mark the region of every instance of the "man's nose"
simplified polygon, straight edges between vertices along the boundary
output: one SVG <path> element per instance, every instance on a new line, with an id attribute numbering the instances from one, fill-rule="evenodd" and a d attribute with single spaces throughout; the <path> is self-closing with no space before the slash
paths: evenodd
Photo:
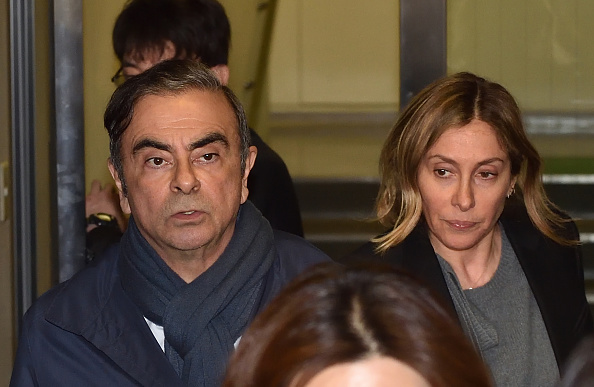
<path id="1" fill-rule="evenodd" d="M 200 182 L 193 167 L 189 161 L 182 161 L 177 163 L 173 179 L 171 183 L 171 187 L 172 191 L 177 192 L 181 192 L 185 194 L 189 194 L 193 191 L 197 191 L 200 187 Z"/>

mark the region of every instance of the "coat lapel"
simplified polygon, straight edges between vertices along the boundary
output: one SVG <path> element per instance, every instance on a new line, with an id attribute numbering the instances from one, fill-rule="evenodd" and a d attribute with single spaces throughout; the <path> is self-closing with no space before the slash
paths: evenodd
<path id="1" fill-rule="evenodd" d="M 439 296 L 452 315 L 458 321 L 458 317 L 440 266 L 432 246 L 429 240 L 426 228 L 423 223 L 416 226 L 412 233 L 398 246 L 389 250 L 385 255 L 385 259 L 390 263 L 404 270 L 412 275 L 431 289 Z"/>
<path id="2" fill-rule="evenodd" d="M 109 266 L 108 274 L 96 276 L 84 275 L 72 278 L 57 296 L 45 315 L 46 320 L 64 330 L 83 337 L 90 343 L 107 356 L 123 370 L 142 385 L 182 386 L 183 384 L 158 344 L 139 310 L 126 295 L 120 283 L 120 277 L 116 274 L 117 265 Z M 90 283 L 89 278 L 103 278 L 94 283 Z"/>
<path id="3" fill-rule="evenodd" d="M 116 286 L 113 293 L 100 316 L 95 322 L 82 332 L 82 336 L 92 343 L 143 385 L 183 386 L 182 382 L 154 337 L 142 315 L 137 308 L 126 295 L 121 286 Z"/>

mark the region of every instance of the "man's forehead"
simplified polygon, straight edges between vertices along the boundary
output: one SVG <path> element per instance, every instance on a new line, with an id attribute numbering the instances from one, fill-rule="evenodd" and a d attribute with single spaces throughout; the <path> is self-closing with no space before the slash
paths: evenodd
<path id="1" fill-rule="evenodd" d="M 148 93 L 137 99 L 134 105 L 135 108 L 142 104 L 155 104 L 158 106 L 164 103 L 171 103 L 177 105 L 181 105 L 185 104 L 209 107 L 216 107 L 220 116 L 221 113 L 230 114 L 235 117 L 234 109 L 221 89 L 215 90 L 203 88 L 196 86 L 189 85 L 183 89 L 171 90 L 164 90 Z"/>
<path id="2" fill-rule="evenodd" d="M 136 102 L 133 115 L 127 132 L 149 131 L 173 130 L 177 128 L 193 129 L 197 131 L 211 130 L 221 130 L 231 139 L 239 137 L 237 118 L 233 109 L 222 91 L 218 90 L 202 90 L 193 88 L 182 92 L 164 92 L 160 94 L 149 94 L 141 98 Z"/>

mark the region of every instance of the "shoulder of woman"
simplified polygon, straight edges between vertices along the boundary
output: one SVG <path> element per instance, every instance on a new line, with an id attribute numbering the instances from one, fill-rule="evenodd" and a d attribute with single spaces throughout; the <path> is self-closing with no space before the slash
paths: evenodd
<path id="1" fill-rule="evenodd" d="M 511 200 L 507 202 L 500 219 L 507 233 L 518 233 L 526 237 L 530 235 L 545 237 L 532 222 L 527 212 L 525 205 L 520 200 Z M 551 207 L 552 212 L 559 216 L 563 221 L 560 225 L 554 227 L 556 233 L 561 236 L 569 240 L 576 240 L 579 236 L 579 232 L 575 223 L 567 213 L 557 207 Z"/>

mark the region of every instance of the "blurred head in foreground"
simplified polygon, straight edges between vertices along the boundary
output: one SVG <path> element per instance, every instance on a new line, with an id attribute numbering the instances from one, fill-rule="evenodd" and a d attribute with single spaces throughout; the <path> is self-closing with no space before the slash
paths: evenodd
<path id="1" fill-rule="evenodd" d="M 283 291 L 253 323 L 244 335 L 229 365 L 224 386 L 268 386 L 313 387 L 335 385 L 381 386 L 398 384 L 404 386 L 491 386 L 490 379 L 483 363 L 454 320 L 429 291 L 407 275 L 387 267 L 345 267 L 325 263 L 305 272 Z"/>

